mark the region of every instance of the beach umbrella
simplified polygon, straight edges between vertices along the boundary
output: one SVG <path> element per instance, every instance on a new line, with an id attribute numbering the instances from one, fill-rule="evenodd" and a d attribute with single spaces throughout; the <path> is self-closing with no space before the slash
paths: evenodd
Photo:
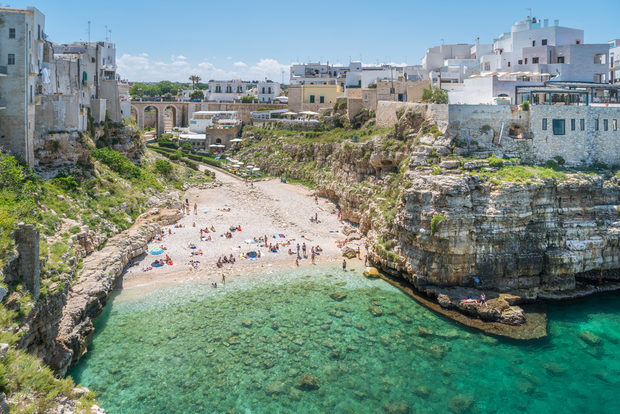
<path id="1" fill-rule="evenodd" d="M 163 253 L 164 251 L 164 250 L 158 247 L 156 248 L 151 249 L 150 253 L 154 255 L 159 255 Z"/>
<path id="2" fill-rule="evenodd" d="M 242 142 L 242 139 L 236 138 L 234 139 L 233 139 L 229 142 Z"/>
<path id="3" fill-rule="evenodd" d="M 260 168 L 256 167 L 257 168 L 253 168 L 252 171 L 260 171 Z"/>
<path id="4" fill-rule="evenodd" d="M 244 165 L 244 162 L 238 161 L 237 164 L 242 165 Z"/>
<path id="5" fill-rule="evenodd" d="M 311 111 L 304 111 L 302 112 L 299 113 L 305 115 L 314 116 L 319 115 L 319 113 Z"/>

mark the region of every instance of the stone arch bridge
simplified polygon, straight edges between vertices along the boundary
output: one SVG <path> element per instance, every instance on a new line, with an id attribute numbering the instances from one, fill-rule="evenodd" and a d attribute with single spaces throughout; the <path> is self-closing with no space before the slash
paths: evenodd
<path id="1" fill-rule="evenodd" d="M 212 102 L 169 102 L 147 101 L 131 101 L 131 113 L 135 118 L 140 129 L 144 132 L 145 115 L 145 111 L 151 108 L 155 109 L 156 115 L 156 132 L 158 137 L 164 133 L 164 113 L 168 108 L 172 113 L 172 127 L 186 127 L 194 112 L 199 111 L 237 111 L 239 119 L 246 123 L 250 123 L 250 116 L 251 112 L 261 109 L 287 109 L 289 105 L 280 104 L 242 103 Z"/>

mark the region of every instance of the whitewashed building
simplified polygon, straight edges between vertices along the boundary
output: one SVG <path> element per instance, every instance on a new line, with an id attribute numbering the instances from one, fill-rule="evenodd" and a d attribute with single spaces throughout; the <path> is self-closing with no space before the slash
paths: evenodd
<path id="1" fill-rule="evenodd" d="M 256 82 L 245 81 L 238 79 L 234 80 L 220 81 L 212 80 L 208 82 L 209 88 L 205 97 L 207 101 L 220 102 L 240 102 L 242 97 L 249 94 L 249 91 L 256 86 Z"/>
<path id="2" fill-rule="evenodd" d="M 256 86 L 256 94 L 259 103 L 275 103 L 275 99 L 280 96 L 281 92 L 280 84 L 269 80 L 259 82 Z"/>

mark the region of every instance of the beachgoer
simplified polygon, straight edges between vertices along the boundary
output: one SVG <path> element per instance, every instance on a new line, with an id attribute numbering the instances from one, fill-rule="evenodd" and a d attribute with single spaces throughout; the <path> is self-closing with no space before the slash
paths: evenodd
<path id="1" fill-rule="evenodd" d="M 343 270 L 347 270 L 346 269 L 347 264 L 345 259 L 343 259 L 342 266 Z"/>
<path id="2" fill-rule="evenodd" d="M 364 265 L 367 266 L 368 262 L 368 254 L 365 255 L 365 260 Z"/>
<path id="3" fill-rule="evenodd" d="M 223 272 L 222 277 L 222 282 L 225 283 L 225 275 Z"/>
<path id="4" fill-rule="evenodd" d="M 302 245 L 302 250 L 305 256 L 306 252 L 306 248 L 307 250 L 306 246 L 305 241 Z"/>
<path id="5" fill-rule="evenodd" d="M 296 247 L 297 249 L 297 255 L 299 256 L 300 249 L 300 245 L 298 242 Z"/>
<path id="6" fill-rule="evenodd" d="M 315 203 L 318 204 L 318 199 L 317 195 L 314 196 L 315 200 Z"/>
<path id="7" fill-rule="evenodd" d="M 296 260 L 296 266 L 299 267 L 299 255 Z"/>
<path id="8" fill-rule="evenodd" d="M 168 229 L 169 236 L 170 235 L 172 235 L 172 233 L 171 229 Z"/>
<path id="9" fill-rule="evenodd" d="M 481 301 L 484 306 L 487 306 L 486 296 L 484 292 L 482 292 L 480 298 Z"/>
<path id="10" fill-rule="evenodd" d="M 292 251 L 289 247 L 288 252 L 288 254 L 291 255 L 294 253 Z"/>
<path id="11" fill-rule="evenodd" d="M 315 264 L 315 254 L 313 251 L 311 256 L 312 264 Z"/>
<path id="12" fill-rule="evenodd" d="M 194 214 L 197 215 L 197 205 L 195 202 L 194 207 Z"/>
<path id="13" fill-rule="evenodd" d="M 315 213 L 315 223 L 318 223 L 318 213 Z"/>

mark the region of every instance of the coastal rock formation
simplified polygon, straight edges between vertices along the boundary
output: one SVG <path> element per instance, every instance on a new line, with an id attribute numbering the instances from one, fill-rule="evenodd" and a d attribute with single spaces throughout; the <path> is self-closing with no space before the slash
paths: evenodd
<path id="1" fill-rule="evenodd" d="M 520 159 L 500 159 L 494 149 L 472 138 L 462 143 L 460 130 L 440 128 L 430 120 L 419 119 L 415 114 L 399 114 L 402 124 L 385 136 L 375 136 L 363 142 L 334 142 L 327 137 L 326 143 L 276 137 L 270 132 L 248 131 L 245 138 L 258 142 L 240 153 L 239 157 L 275 175 L 282 175 L 314 183 L 317 193 L 338 203 L 342 219 L 357 224 L 357 230 L 366 237 L 370 262 L 385 273 L 402 278 L 442 306 L 477 318 L 510 324 L 523 323 L 525 318 L 520 304 L 541 299 L 564 299 L 620 288 L 620 176 L 607 173 L 599 174 L 570 173 L 547 174 L 555 178 L 542 178 L 528 173 L 528 168 L 520 165 Z M 527 172 L 516 179 L 491 175 L 504 166 Z M 490 308 L 460 302 L 469 296 L 478 300 L 482 291 L 488 292 Z M 472 288 L 468 294 L 456 289 L 446 292 L 446 288 Z"/>
<path id="2" fill-rule="evenodd" d="M 147 244 L 156 233 L 160 231 L 161 225 L 167 225 L 179 219 L 182 214 L 179 210 L 160 210 L 156 209 L 140 216 L 132 228 L 111 238 L 103 249 L 92 254 L 84 259 L 83 268 L 79 275 L 79 281 L 71 287 L 66 298 L 59 324 L 56 344 L 48 350 L 46 361 L 56 372 L 64 375 L 69 367 L 84 354 L 94 330 L 92 322 L 101 312 L 111 291 L 116 285 L 119 276 L 131 259 L 145 252 Z"/>
<path id="3" fill-rule="evenodd" d="M 620 188 L 615 177 L 607 181 L 600 177 L 575 175 L 561 182 L 550 180 L 522 185 L 506 183 L 502 186 L 467 175 L 450 176 L 412 175 L 412 187 L 405 192 L 403 203 L 395 221 L 396 235 L 407 265 L 403 272 L 412 284 L 422 289 L 427 284 L 439 286 L 472 286 L 504 292 L 529 289 L 555 291 L 574 290 L 579 279 L 620 279 L 619 265 L 620 251 L 619 239 L 620 227 L 616 206 L 620 199 Z M 436 225 L 434 231 L 431 227 L 434 216 L 443 218 Z"/>

